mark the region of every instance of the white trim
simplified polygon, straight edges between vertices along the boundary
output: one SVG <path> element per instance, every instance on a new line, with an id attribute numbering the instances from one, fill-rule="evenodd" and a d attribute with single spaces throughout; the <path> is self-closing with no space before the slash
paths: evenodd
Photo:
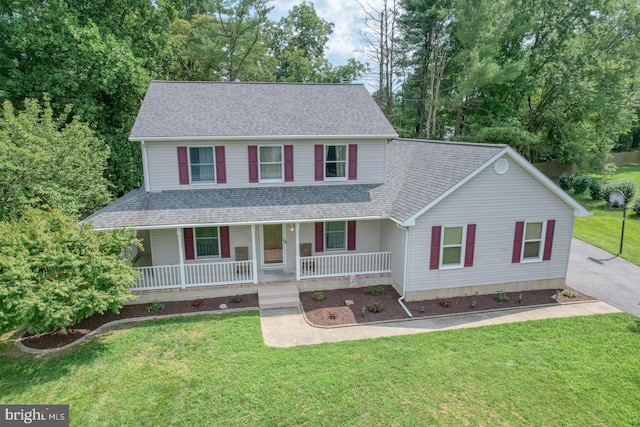
<path id="1" fill-rule="evenodd" d="M 201 260 L 220 259 L 222 258 L 221 253 L 221 245 L 220 226 L 198 226 L 193 228 L 193 240 L 194 260 Z M 198 255 L 197 246 L 197 241 L 196 230 L 199 228 L 217 228 L 217 237 L 218 255 L 200 256 Z M 211 239 L 210 237 L 206 239 Z"/>
<path id="2" fill-rule="evenodd" d="M 466 243 L 467 225 L 442 225 L 441 228 L 440 244 L 439 265 L 439 269 L 442 270 L 455 269 L 464 268 L 465 253 L 466 247 Z M 455 228 L 462 228 L 462 232 L 460 245 L 460 258 L 459 263 L 455 264 L 443 264 L 444 256 L 444 251 L 445 247 L 444 243 L 445 231 L 448 228 L 452 229 Z M 456 247 L 459 245 L 449 245 L 446 247 Z"/>
<path id="3" fill-rule="evenodd" d="M 520 253 L 520 263 L 535 263 L 543 261 L 544 253 L 544 247 L 546 243 L 546 232 L 547 224 L 548 220 L 525 220 L 524 223 Z M 541 233 L 539 241 L 540 244 L 537 257 L 531 257 L 525 258 L 524 254 L 526 239 L 526 232 L 528 224 L 534 224 L 537 223 L 541 223 Z M 536 240 L 528 240 L 532 242 Z"/>
<path id="4" fill-rule="evenodd" d="M 323 144 L 323 181 L 348 181 L 349 173 L 349 144 Z M 326 164 L 327 166 L 327 147 L 345 147 L 345 152 L 344 169 L 345 173 L 344 177 L 327 177 L 326 173 L 327 171 Z M 341 160 L 337 160 L 331 163 L 339 163 L 344 162 Z"/>
<path id="5" fill-rule="evenodd" d="M 253 283 L 256 284 L 258 283 L 258 277 L 257 260 L 256 237 L 256 229 L 255 224 L 251 224 L 252 244 L 252 259 L 253 279 Z"/>
<path id="6" fill-rule="evenodd" d="M 184 228 L 176 228 L 177 235 L 178 239 L 179 265 L 179 270 L 181 285 L 182 289 L 186 287 L 185 261 L 183 232 Z"/>
<path id="7" fill-rule="evenodd" d="M 202 136 L 168 136 L 170 137 L 156 136 L 128 137 L 129 141 L 141 141 L 143 140 L 156 142 L 167 141 L 259 141 L 298 140 L 296 141 L 307 140 L 352 140 L 383 139 L 388 140 L 398 138 L 398 134 L 383 134 L 379 135 L 276 135 L 236 136 L 224 136 L 220 135 Z"/>
<path id="8" fill-rule="evenodd" d="M 273 145 L 257 145 L 258 163 L 258 183 L 283 183 L 285 180 L 285 176 L 284 165 L 285 161 L 284 156 L 284 145 L 280 144 Z M 276 147 L 280 147 L 280 153 L 281 161 L 279 162 L 280 166 L 281 178 L 277 179 L 263 179 L 261 165 L 262 167 L 261 154 L 261 148 L 268 148 Z M 278 164 L 275 162 L 265 162 L 265 164 Z"/>
<path id="9" fill-rule="evenodd" d="M 334 254 L 342 252 L 347 253 L 348 251 L 348 221 L 336 220 L 338 221 L 325 221 L 323 224 L 323 232 L 324 248 L 324 252 L 330 252 Z M 341 248 L 335 248 L 329 249 L 327 243 L 327 223 L 331 222 L 338 223 L 336 222 L 344 223 L 344 238 L 343 242 L 344 246 Z M 336 233 L 334 230 L 332 233 Z"/>
<path id="10" fill-rule="evenodd" d="M 150 193 L 150 181 L 149 174 L 148 157 L 147 148 L 144 140 L 141 140 L 142 156 L 143 170 L 144 188 L 146 193 Z"/>
<path id="11" fill-rule="evenodd" d="M 198 186 L 199 185 L 206 185 L 217 184 L 217 175 L 215 146 L 211 145 L 198 145 L 196 146 L 187 146 L 188 166 L 189 184 Z M 211 148 L 212 152 L 213 179 L 212 181 L 198 181 L 194 182 L 192 179 L 192 169 L 191 152 L 191 148 Z"/>
<path id="12" fill-rule="evenodd" d="M 574 209 L 574 216 L 579 216 L 584 217 L 592 214 L 583 207 L 570 196 L 555 184 L 541 172 L 509 146 L 507 146 L 455 185 L 450 188 L 434 200 L 400 224 L 406 226 L 414 226 L 417 219 L 463 185 L 472 179 L 486 168 L 491 165 L 502 156 L 507 155 L 513 159 L 518 164 L 535 177 L 539 181 L 567 204 Z"/>

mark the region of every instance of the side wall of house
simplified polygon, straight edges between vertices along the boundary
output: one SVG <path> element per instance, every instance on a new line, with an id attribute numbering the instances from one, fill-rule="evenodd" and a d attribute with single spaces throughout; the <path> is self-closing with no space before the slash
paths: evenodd
<path id="1" fill-rule="evenodd" d="M 312 185 L 357 184 L 383 183 L 385 174 L 385 142 L 380 140 L 360 140 L 356 141 L 324 141 L 248 142 L 219 141 L 211 142 L 204 141 L 194 142 L 167 141 L 157 142 L 146 142 L 148 165 L 149 186 L 151 192 L 197 188 L 227 188 L 252 187 L 261 185 L 270 186 Z M 226 184 L 200 184 L 180 185 L 179 180 L 177 146 L 193 147 L 198 146 L 225 146 Z M 293 154 L 294 178 L 293 182 L 271 183 L 249 183 L 248 145 L 294 145 Z M 327 181 L 315 181 L 315 152 L 313 147 L 317 144 L 342 145 L 358 144 L 357 157 L 357 180 Z"/>
<path id="2" fill-rule="evenodd" d="M 410 246 L 409 300 L 471 294 L 475 292 L 490 293 L 500 290 L 511 291 L 560 287 L 564 285 L 573 228 L 573 209 L 507 156 L 510 166 L 506 174 L 499 174 L 490 166 L 420 217 L 411 229 Z M 473 266 L 453 269 L 430 269 L 432 226 L 458 226 L 476 223 L 476 233 Z M 541 221 L 555 220 L 551 260 L 526 263 L 512 263 L 516 221 Z"/>
<path id="3" fill-rule="evenodd" d="M 381 239 L 381 251 L 386 252 L 391 252 L 391 277 L 399 294 L 402 294 L 402 288 L 405 278 L 404 274 L 405 256 L 405 249 L 406 232 L 400 228 L 391 220 L 386 220 L 382 222 L 380 241 Z"/>

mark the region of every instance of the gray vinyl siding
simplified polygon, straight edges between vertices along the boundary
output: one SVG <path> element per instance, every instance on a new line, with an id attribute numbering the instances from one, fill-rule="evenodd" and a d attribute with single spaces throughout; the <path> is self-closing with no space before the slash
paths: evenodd
<path id="1" fill-rule="evenodd" d="M 314 181 L 315 159 L 314 144 L 326 144 L 326 141 L 306 141 L 296 142 L 290 141 L 254 142 L 210 141 L 186 142 L 178 141 L 146 142 L 148 164 L 149 188 L 151 192 L 196 188 L 239 188 L 259 185 L 278 186 L 291 186 L 339 184 L 362 184 L 383 183 L 385 174 L 385 142 L 378 140 L 357 140 L 359 141 L 330 142 L 331 145 L 339 145 L 358 144 L 358 163 L 357 180 L 333 181 Z M 178 172 L 177 151 L 177 146 L 224 146 L 227 183 L 223 184 L 210 183 L 206 184 L 180 185 Z M 294 182 L 289 182 L 262 184 L 249 182 L 248 155 L 248 145 L 294 145 Z"/>
<path id="2" fill-rule="evenodd" d="M 411 231 L 410 269 L 408 290 L 413 291 L 470 286 L 476 286 L 565 277 L 573 227 L 573 209 L 513 161 L 509 160 L 510 166 L 509 171 L 503 175 L 496 174 L 492 166 L 487 168 L 420 217 Z M 477 224 L 473 267 L 442 270 L 429 270 L 429 264 L 431 234 L 432 226 L 462 225 Z M 512 264 L 512 253 L 516 221 L 541 221 L 556 219 L 551 261 Z"/>
<path id="3" fill-rule="evenodd" d="M 391 277 L 398 284 L 403 285 L 405 278 L 404 263 L 405 265 L 405 246 L 406 232 L 400 228 L 391 220 L 386 220 L 382 222 L 380 239 L 381 241 L 381 252 L 391 252 Z"/>

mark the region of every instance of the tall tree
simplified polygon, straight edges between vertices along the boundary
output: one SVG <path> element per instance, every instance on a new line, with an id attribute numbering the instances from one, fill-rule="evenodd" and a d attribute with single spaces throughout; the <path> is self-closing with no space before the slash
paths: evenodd
<path id="1" fill-rule="evenodd" d="M 20 216 L 25 210 L 33 208 L 48 209 L 55 209 L 77 218 L 87 215 L 110 201 L 111 196 L 108 190 L 108 182 L 103 174 L 107 161 L 109 149 L 96 137 L 94 132 L 85 124 L 74 118 L 68 123 L 66 113 L 55 119 L 50 103 L 46 99 L 43 107 L 35 100 L 24 101 L 25 110 L 16 113 L 9 101 L 5 101 L 0 121 L 0 218 Z"/>

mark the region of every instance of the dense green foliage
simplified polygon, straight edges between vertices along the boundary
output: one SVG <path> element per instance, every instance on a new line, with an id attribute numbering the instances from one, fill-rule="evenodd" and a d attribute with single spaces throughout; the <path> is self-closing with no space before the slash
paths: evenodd
<path id="1" fill-rule="evenodd" d="M 258 311 L 153 321 L 119 331 L 64 352 L 46 357 L 18 354 L 9 339 L 0 346 L 0 402 L 9 403 L 53 401 L 70 405 L 71 424 L 79 426 L 154 426 L 165 425 L 356 426 L 378 425 L 391 426 L 542 426 L 585 425 L 630 426 L 640 424 L 640 360 L 636 355 L 640 344 L 639 319 L 627 313 L 534 321 L 477 328 L 286 348 L 265 347 L 262 337 Z"/>
<path id="2" fill-rule="evenodd" d="M 24 212 L 23 218 L 0 222 L 0 330 L 23 328 L 36 333 L 62 329 L 95 313 L 100 313 L 110 310 L 118 311 L 124 302 L 133 298 L 129 288 L 137 279 L 137 272 L 133 271 L 132 263 L 125 258 L 132 245 L 138 244 L 134 231 L 120 230 L 96 233 L 90 224 L 78 225 L 76 221 L 56 212 L 34 211 Z"/>
<path id="3" fill-rule="evenodd" d="M 109 151 L 108 147 L 103 145 L 87 125 L 74 118 L 66 124 L 64 115 L 57 119 L 53 117 L 53 111 L 46 98 L 43 106 L 34 100 L 25 100 L 25 111 L 16 112 L 9 101 L 5 101 L 0 118 L 0 209 L 0 218 L 19 216 L 27 208 L 55 209 L 75 217 L 86 216 L 110 201 L 111 196 L 108 190 L 109 183 L 103 175 Z"/>

